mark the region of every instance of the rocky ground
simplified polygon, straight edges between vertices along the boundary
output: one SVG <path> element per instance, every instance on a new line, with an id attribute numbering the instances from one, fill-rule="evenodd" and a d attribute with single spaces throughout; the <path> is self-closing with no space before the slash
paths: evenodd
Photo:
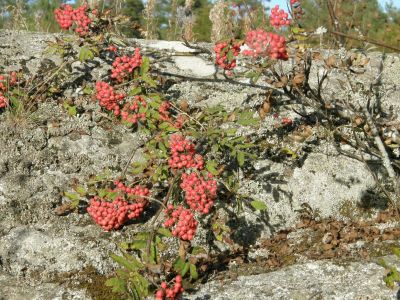
<path id="1" fill-rule="evenodd" d="M 387 200 L 379 193 L 375 180 L 364 163 L 339 153 L 331 134 L 322 127 L 298 127 L 284 136 L 273 126 L 276 120 L 272 115 L 265 118 L 257 129 L 243 129 L 243 134 L 263 136 L 270 147 L 296 149 L 296 157 L 263 155 L 254 162 L 254 175 L 242 179 L 243 191 L 267 203 L 268 211 L 260 216 L 247 209 L 236 221 L 229 221 L 234 231 L 230 255 L 215 257 L 208 262 L 210 270 L 209 282 L 194 289 L 187 299 L 395 299 L 397 291 L 388 289 L 382 280 L 385 270 L 376 263 L 377 258 L 388 254 L 400 236 L 397 218 L 388 208 Z M 131 224 L 116 232 L 103 232 L 85 212 L 60 215 L 56 211 L 67 199 L 63 195 L 75 181 L 83 182 L 108 170 L 110 176 L 119 176 L 129 157 L 138 150 L 133 160 L 140 159 L 141 136 L 107 119 L 95 102 L 84 97 L 80 88 L 84 83 L 101 78 L 108 70 L 100 60 L 87 65 L 73 64 L 73 75 L 66 80 L 64 96 L 57 101 L 43 102 L 29 117 L 15 118 L 3 113 L 0 118 L 0 299 L 109 299 L 103 280 L 116 268 L 108 253 L 118 251 L 115 243 L 126 240 L 145 225 Z M 246 79 L 227 82 L 223 77 L 215 75 L 214 65 L 206 54 L 196 55 L 196 50 L 190 49 L 177 42 L 134 40 L 154 62 L 153 71 L 165 79 L 165 94 L 173 101 L 186 100 L 191 106 L 210 107 L 220 104 L 229 109 L 244 106 L 255 108 L 263 102 L 268 92 L 266 82 L 253 87 Z M 48 41 L 55 40 L 53 35 L 0 31 L 0 64 L 7 70 L 21 69 L 33 76 L 48 64 L 55 66 L 61 62 L 53 55 L 43 53 Z M 365 53 L 370 60 L 354 78 L 361 86 L 379 80 L 380 87 L 376 101 L 398 119 L 400 113 L 399 96 L 400 56 L 377 53 Z M 329 79 L 323 92 L 334 98 L 347 97 L 350 87 L 343 86 L 342 74 L 337 70 Z M 290 110 L 293 106 L 280 90 L 275 90 L 275 112 L 301 122 L 301 116 Z M 78 115 L 70 116 L 62 106 L 64 99 L 73 99 L 78 105 Z M 370 160 L 379 177 L 385 176 L 378 162 Z M 295 138 L 305 130 L 310 132 L 304 139 Z M 317 63 L 312 72 L 314 81 L 319 70 Z M 355 92 L 351 101 L 362 102 Z M 220 250 L 228 250 L 221 242 Z M 152 218 L 151 211 L 145 218 Z"/>

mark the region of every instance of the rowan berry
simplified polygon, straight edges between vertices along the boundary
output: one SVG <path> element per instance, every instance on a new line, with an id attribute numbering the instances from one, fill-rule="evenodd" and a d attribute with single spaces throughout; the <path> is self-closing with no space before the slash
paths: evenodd
<path id="1" fill-rule="evenodd" d="M 124 55 L 124 56 L 116 58 L 112 65 L 112 67 L 113 65 L 111 78 L 112 78 L 118 81 L 116 82 L 121 82 L 132 73 L 135 68 L 140 67 L 142 63 L 142 59 L 139 48 L 136 48 L 134 54 L 131 56 Z"/>
<path id="2" fill-rule="evenodd" d="M 196 232 L 198 223 L 195 219 L 193 213 L 188 209 L 184 209 L 183 206 L 179 206 L 175 209 L 174 205 L 169 205 L 165 211 L 166 219 L 164 223 L 164 227 L 173 227 L 172 234 L 182 240 L 188 241 L 192 240 Z"/>
<path id="3" fill-rule="evenodd" d="M 147 103 L 145 99 L 143 97 L 139 96 L 135 96 L 133 100 L 129 102 L 125 103 L 125 104 L 120 114 L 122 119 L 130 123 L 135 124 L 140 120 L 141 121 L 145 121 L 146 117 L 146 113 L 142 112 L 140 113 L 139 111 L 142 106 L 143 108 L 147 107 Z"/>
<path id="4" fill-rule="evenodd" d="M 166 282 L 162 282 L 161 284 L 161 288 L 155 292 L 155 299 L 158 300 L 176 300 L 180 299 L 181 295 L 182 294 L 184 290 L 182 286 L 182 277 L 178 274 L 175 278 L 175 282 L 173 286 L 169 288 Z"/>
<path id="5" fill-rule="evenodd" d="M 4 108 L 8 106 L 8 99 L 4 96 L 3 92 L 0 91 L 0 108 Z"/>
<path id="6" fill-rule="evenodd" d="M 120 93 L 122 94 L 115 93 L 114 88 L 107 83 L 105 82 L 96 82 L 96 91 L 97 89 L 96 99 L 99 100 L 99 104 L 107 110 L 113 111 L 114 115 L 118 116 L 120 113 L 120 105 L 125 97 L 125 94 Z"/>
<path id="7" fill-rule="evenodd" d="M 277 5 L 271 10 L 270 21 L 271 26 L 273 26 L 277 29 L 283 26 L 287 26 L 291 23 L 289 19 L 288 20 L 289 15 L 284 10 L 279 8 L 279 5 Z"/>
<path id="8" fill-rule="evenodd" d="M 89 8 L 86 4 L 81 6 L 74 10 L 71 5 L 67 4 L 63 4 L 54 11 L 56 21 L 63 30 L 67 30 L 71 28 L 75 22 L 76 26 L 75 28 L 75 32 L 82 36 L 88 35 L 89 30 L 89 26 L 92 21 L 88 16 Z"/>
<path id="9" fill-rule="evenodd" d="M 114 192 L 121 193 L 114 200 L 113 202 L 109 202 L 97 197 L 92 198 L 88 207 L 87 210 L 89 214 L 97 224 L 107 231 L 120 228 L 124 223 L 131 219 L 140 217 L 139 216 L 143 213 L 144 209 L 148 203 L 147 197 L 149 196 L 150 192 L 148 188 L 138 185 L 134 187 L 125 186 L 121 181 L 115 181 L 114 183 L 116 187 Z"/>
<path id="10" fill-rule="evenodd" d="M 185 199 L 190 208 L 203 214 L 207 214 L 210 210 L 214 204 L 214 200 L 216 199 L 217 191 L 217 184 L 216 180 L 212 179 L 212 174 L 208 173 L 207 180 L 196 172 L 193 172 L 189 174 L 184 173 L 181 177 L 182 182 L 181 182 L 180 186 L 185 193 Z"/>
<path id="11" fill-rule="evenodd" d="M 199 170 L 203 169 L 204 162 L 202 156 L 196 153 L 195 149 L 195 145 L 186 139 L 182 136 L 178 134 L 173 134 L 170 138 L 169 145 L 171 153 L 171 156 L 168 162 L 170 167 L 174 169 L 191 168 L 199 169 Z"/>
<path id="12" fill-rule="evenodd" d="M 171 106 L 170 102 L 166 101 L 165 101 L 163 102 L 162 102 L 158 110 L 160 117 L 158 118 L 162 121 L 170 121 L 169 110 Z"/>
<path id="13" fill-rule="evenodd" d="M 73 25 L 73 20 L 74 10 L 71 5 L 66 4 L 62 4 L 61 6 L 54 11 L 56 21 L 62 29 L 67 30 Z"/>
<path id="14" fill-rule="evenodd" d="M 244 55 L 255 57 L 266 57 L 268 56 L 273 59 L 278 59 L 287 60 L 288 56 L 286 48 L 286 42 L 285 38 L 274 33 L 268 32 L 259 29 L 257 30 L 249 31 L 246 36 L 245 44 L 251 49 L 242 51 Z"/>
<path id="15" fill-rule="evenodd" d="M 301 6 L 300 0 L 290 0 L 290 3 L 292 11 L 293 16 L 297 19 L 300 19 L 304 14 L 304 12 Z"/>
<path id="16" fill-rule="evenodd" d="M 5 91 L 7 90 L 7 82 L 5 76 L 1 75 L 0 76 L 0 90 Z"/>
<path id="17" fill-rule="evenodd" d="M 217 43 L 214 48 L 214 49 L 216 56 L 215 64 L 226 70 L 231 70 L 235 68 L 236 66 L 236 61 L 235 57 L 239 56 L 240 50 L 240 44 L 233 41 L 229 42 L 225 42 Z"/>

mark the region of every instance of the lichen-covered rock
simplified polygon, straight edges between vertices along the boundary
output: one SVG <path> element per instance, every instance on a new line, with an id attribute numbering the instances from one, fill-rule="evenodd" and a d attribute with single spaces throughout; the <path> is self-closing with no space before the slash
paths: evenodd
<path id="1" fill-rule="evenodd" d="M 288 299 L 298 300 L 315 299 L 363 300 L 370 299 L 383 300 L 396 299 L 398 291 L 396 289 L 392 290 L 385 286 L 382 279 L 385 273 L 385 269 L 373 262 L 366 263 L 364 262 L 353 262 L 341 264 L 330 261 L 318 261 L 295 265 L 281 269 L 281 270 L 259 275 L 249 276 L 240 276 L 236 281 L 230 282 L 216 281 L 208 283 L 201 287 L 200 290 L 192 295 L 188 295 L 183 299 L 192 300 L 223 300 Z"/>

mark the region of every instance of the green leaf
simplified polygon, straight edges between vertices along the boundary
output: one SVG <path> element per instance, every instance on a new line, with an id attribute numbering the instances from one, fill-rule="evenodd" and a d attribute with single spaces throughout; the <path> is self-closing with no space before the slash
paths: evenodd
<path id="1" fill-rule="evenodd" d="M 261 211 L 265 210 L 267 209 L 267 205 L 264 202 L 260 201 L 255 201 L 257 200 L 250 202 L 251 206 L 255 209 Z"/>
<path id="2" fill-rule="evenodd" d="M 147 241 L 145 240 L 135 240 L 133 241 L 128 243 L 124 243 L 124 245 L 119 245 L 121 246 L 127 246 L 129 247 L 125 250 L 138 250 L 145 249 L 147 245 Z M 120 247 L 122 248 L 124 247 Z"/>
<path id="3" fill-rule="evenodd" d="M 297 27 L 292 27 L 291 29 L 292 33 L 297 34 L 299 34 L 305 32 L 305 29 Z"/>
<path id="4" fill-rule="evenodd" d="M 198 274 L 197 270 L 196 265 L 192 264 L 190 264 L 190 276 L 193 280 L 197 280 L 198 278 Z"/>
<path id="5" fill-rule="evenodd" d="M 76 189 L 75 189 L 78 194 L 83 197 L 84 196 L 86 195 L 86 191 L 84 187 L 82 186 L 77 186 Z"/>
<path id="6" fill-rule="evenodd" d="M 229 50 L 227 53 L 227 57 L 228 61 L 232 61 L 234 58 L 234 56 L 232 50 Z"/>
<path id="7" fill-rule="evenodd" d="M 207 160 L 206 166 L 206 170 L 212 174 L 213 175 L 218 175 L 218 170 L 216 168 L 218 165 L 216 161 L 210 160 L 208 162 Z"/>
<path id="8" fill-rule="evenodd" d="M 149 86 L 154 88 L 158 86 L 157 85 L 155 81 L 149 76 L 147 75 L 143 75 L 142 78 L 143 81 L 149 85 Z"/>
<path id="9" fill-rule="evenodd" d="M 11 96 L 10 99 L 11 105 L 13 108 L 15 112 L 22 112 L 23 110 L 23 102 L 16 97 L 15 96 Z"/>
<path id="10" fill-rule="evenodd" d="M 143 267 L 143 266 L 139 261 L 132 257 L 128 260 L 125 258 L 114 254 L 110 254 L 111 258 L 116 262 L 131 271 L 134 272 Z"/>
<path id="11" fill-rule="evenodd" d="M 181 272 L 181 276 L 184 277 L 189 270 L 190 269 L 190 265 L 189 263 L 185 263 L 183 268 Z"/>
<path id="12" fill-rule="evenodd" d="M 256 125 L 259 123 L 259 120 L 255 118 L 253 118 L 253 112 L 251 111 L 245 111 L 240 114 L 239 114 L 238 118 L 236 122 L 237 123 L 243 126 L 247 126 Z"/>
<path id="13" fill-rule="evenodd" d="M 128 92 L 129 97 L 130 96 L 134 96 L 140 94 L 142 92 L 142 88 L 141 87 L 137 87 L 132 89 Z"/>
<path id="14" fill-rule="evenodd" d="M 197 246 L 195 247 L 193 247 L 190 252 L 190 254 L 194 255 L 203 254 L 207 253 L 207 252 L 203 247 Z"/>
<path id="15" fill-rule="evenodd" d="M 111 287 L 112 287 L 112 291 L 115 293 L 125 293 L 127 292 L 126 287 L 126 282 L 123 280 L 116 277 L 112 277 L 114 278 L 107 279 L 105 283 L 106 286 Z"/>
<path id="16" fill-rule="evenodd" d="M 159 234 L 166 237 L 171 237 L 173 236 L 171 232 L 166 228 L 161 227 L 161 228 L 158 229 L 157 232 Z"/>
<path id="17" fill-rule="evenodd" d="M 399 259 L 400 257 L 400 248 L 396 248 L 396 247 L 392 249 L 393 254 L 395 254 Z"/>
<path id="18" fill-rule="evenodd" d="M 90 60 L 94 58 L 94 54 L 92 50 L 89 48 L 85 46 L 82 46 L 79 53 L 79 61 L 83 62 L 87 60 Z"/>
<path id="19" fill-rule="evenodd" d="M 190 267 L 186 266 L 187 264 L 182 258 L 178 257 L 174 263 L 173 265 L 173 269 L 177 272 L 180 273 L 183 277 L 183 272 L 185 269 Z M 185 274 L 187 271 L 186 269 L 186 271 Z"/>
<path id="20" fill-rule="evenodd" d="M 86 95 L 91 95 L 93 93 L 93 89 L 89 86 L 87 86 L 81 91 Z"/>
<path id="21" fill-rule="evenodd" d="M 71 200 L 80 200 L 80 195 L 68 192 L 64 192 L 64 196 L 65 196 Z"/>
<path id="22" fill-rule="evenodd" d="M 237 161 L 240 167 L 242 167 L 244 165 L 245 159 L 245 153 L 241 151 L 238 151 L 237 154 Z"/>
<path id="23" fill-rule="evenodd" d="M 141 66 L 140 71 L 140 75 L 144 76 L 148 73 L 150 65 L 150 61 L 148 57 L 143 57 Z"/>

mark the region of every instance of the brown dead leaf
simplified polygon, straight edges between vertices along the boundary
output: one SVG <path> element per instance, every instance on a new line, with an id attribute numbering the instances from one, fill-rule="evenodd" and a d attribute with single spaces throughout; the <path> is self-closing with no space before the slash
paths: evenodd
<path id="1" fill-rule="evenodd" d="M 187 112 L 189 111 L 189 105 L 187 101 L 186 100 L 182 100 L 181 102 L 180 100 L 179 106 L 182 111 Z"/>
<path id="2" fill-rule="evenodd" d="M 364 123 L 364 119 L 360 116 L 357 115 L 353 120 L 353 124 L 357 127 L 363 124 Z"/>
<path id="3" fill-rule="evenodd" d="M 54 209 L 54 213 L 59 216 L 61 216 L 69 214 L 72 210 L 71 203 L 67 202 L 59 206 Z"/>
<path id="4" fill-rule="evenodd" d="M 296 74 L 292 80 L 292 83 L 297 86 L 303 84 L 303 83 L 305 79 L 305 75 L 302 73 L 298 73 L 300 74 Z"/>
<path id="5" fill-rule="evenodd" d="M 322 56 L 320 52 L 313 52 L 312 55 L 312 59 L 315 60 L 322 60 Z"/>
<path id="6" fill-rule="evenodd" d="M 236 115 L 237 114 L 233 113 L 228 117 L 228 121 L 233 122 L 236 120 Z"/>
<path id="7" fill-rule="evenodd" d="M 332 56 L 328 57 L 329 58 L 325 60 L 325 63 L 328 68 L 331 68 L 335 66 L 336 64 L 336 58 L 333 54 Z"/>

